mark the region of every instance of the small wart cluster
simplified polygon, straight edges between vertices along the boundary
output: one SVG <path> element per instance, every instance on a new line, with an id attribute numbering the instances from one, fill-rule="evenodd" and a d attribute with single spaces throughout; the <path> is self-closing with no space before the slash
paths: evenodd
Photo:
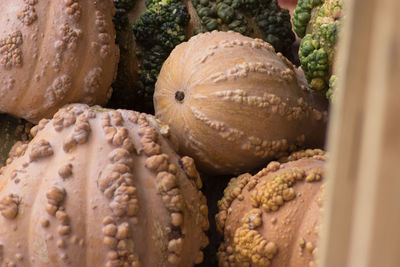
<path id="1" fill-rule="evenodd" d="M 239 63 L 223 72 L 218 72 L 210 76 L 209 78 L 214 84 L 222 81 L 242 79 L 247 77 L 252 73 L 260 73 L 263 75 L 268 75 L 269 79 L 273 79 L 279 82 L 284 82 L 288 83 L 294 81 L 296 76 L 293 70 L 294 66 L 292 63 L 280 54 L 277 55 L 287 67 L 283 68 L 274 66 L 272 63 L 264 61 L 247 62 Z M 249 40 L 241 40 L 223 40 L 218 44 L 211 46 L 207 49 L 208 52 L 198 61 L 202 64 L 206 62 L 219 51 L 224 51 L 220 49 L 227 49 L 240 47 L 253 49 L 264 49 L 264 54 L 275 54 L 275 50 L 270 44 L 259 39 Z M 208 34 L 204 34 L 201 36 L 205 36 Z"/>
<path id="2" fill-rule="evenodd" d="M 254 49 L 254 48 L 258 49 L 262 49 L 263 48 L 270 52 L 275 52 L 274 48 L 268 43 L 261 40 L 262 39 L 258 39 L 242 40 L 239 39 L 235 40 L 223 40 L 216 44 L 210 46 L 206 49 L 207 53 L 201 58 L 199 62 L 202 64 L 204 63 L 213 56 L 214 56 L 218 49 L 224 48 L 247 47 Z M 203 34 L 192 37 L 192 39 L 198 39 L 203 38 L 210 34 L 208 31 L 207 33 L 203 33 Z M 249 71 L 246 67 L 245 70 L 247 72 Z M 227 31 L 230 32 L 232 31 Z"/>
<path id="3" fill-rule="evenodd" d="M 254 190 L 251 195 L 251 198 L 253 207 L 260 207 L 266 212 L 275 211 L 287 201 L 289 201 L 295 198 L 296 194 L 292 186 L 299 180 L 303 180 L 305 176 L 305 170 L 298 168 L 294 168 L 281 173 L 276 175 L 267 180 L 263 180 Z"/>
<path id="4" fill-rule="evenodd" d="M 132 239 L 132 235 L 129 223 L 125 222 L 119 223 L 121 224 L 116 224 L 115 220 L 111 217 L 105 217 L 103 221 L 103 231 L 104 237 L 103 241 L 104 245 L 110 249 L 107 255 L 108 261 L 105 266 L 107 267 L 122 266 L 141 267 L 139 260 L 138 255 L 134 252 L 135 246 Z"/>
<path id="5" fill-rule="evenodd" d="M 314 259 L 316 258 L 318 253 L 318 249 L 311 241 L 307 241 L 305 238 L 301 237 L 298 241 L 298 248 L 299 256 L 303 256 L 305 254 L 311 254 L 312 258 Z M 308 267 L 316 267 L 316 265 L 314 261 L 310 261 Z"/>
<path id="6" fill-rule="evenodd" d="M 1 65 L 7 69 L 11 69 L 13 67 L 22 67 L 23 61 L 23 56 L 22 49 L 19 47 L 22 45 L 23 41 L 22 34 L 20 31 L 17 31 L 0 40 L 0 65 Z"/>
<path id="7" fill-rule="evenodd" d="M 11 220 L 15 218 L 17 216 L 18 212 L 18 207 L 20 200 L 18 196 L 14 194 L 11 194 L 7 196 L 0 200 L 0 211 L 3 216 L 7 219 Z"/>
<path id="8" fill-rule="evenodd" d="M 63 1 L 65 5 L 65 12 L 68 16 L 72 17 L 74 21 L 78 21 L 80 18 L 81 14 L 81 10 L 78 0 L 67 0 Z"/>
<path id="9" fill-rule="evenodd" d="M 291 154 L 290 154 L 287 160 L 290 161 L 294 161 L 303 158 L 311 158 L 318 159 L 324 161 L 327 159 L 326 153 L 323 150 L 319 149 L 307 149 L 305 150 L 298 151 Z"/>
<path id="10" fill-rule="evenodd" d="M 67 74 L 63 74 L 54 80 L 51 86 L 49 86 L 45 94 L 45 96 L 47 100 L 47 104 L 50 106 L 54 106 L 65 98 L 67 94 L 71 90 L 72 86 L 72 78 L 71 76 Z"/>
<path id="11" fill-rule="evenodd" d="M 82 36 L 83 35 L 82 30 L 78 29 L 75 29 L 71 26 L 67 24 L 64 24 L 60 26 L 59 31 L 59 35 L 61 39 L 59 43 L 55 47 L 59 50 L 64 50 L 69 49 L 73 51 L 77 48 L 78 42 L 78 41 Z"/>
<path id="12" fill-rule="evenodd" d="M 60 71 L 64 58 L 64 54 L 68 51 L 74 51 L 76 50 L 78 46 L 78 42 L 82 37 L 83 33 L 81 29 L 76 28 L 66 23 L 61 25 L 58 30 L 58 39 L 59 40 L 55 41 L 54 46 L 57 52 L 55 58 L 55 62 L 54 60 L 53 65 L 56 71 Z"/>
<path id="13" fill-rule="evenodd" d="M 267 117 L 273 115 L 278 115 L 290 121 L 297 120 L 303 120 L 307 118 L 312 118 L 318 121 L 326 118 L 326 115 L 311 106 L 301 97 L 297 99 L 297 103 L 291 104 L 275 94 L 269 93 L 265 93 L 261 96 L 254 95 L 250 95 L 245 90 L 239 89 L 233 90 L 223 90 L 212 93 L 211 95 L 218 97 L 222 101 L 233 103 L 240 105 L 257 108 Z"/>
<path id="14" fill-rule="evenodd" d="M 217 83 L 222 81 L 242 79 L 248 77 L 250 73 L 260 73 L 263 75 L 267 75 L 271 79 L 275 79 L 279 82 L 290 82 L 295 79 L 295 75 L 292 69 L 288 68 L 281 70 L 275 67 L 271 63 L 259 62 L 243 62 L 245 63 L 240 63 L 224 72 L 218 72 L 210 76 L 210 81 L 211 79 L 213 83 Z"/>
<path id="15" fill-rule="evenodd" d="M 181 253 L 183 249 L 183 243 L 184 233 L 182 228 L 184 221 L 184 207 L 185 209 L 184 199 L 180 189 L 177 177 L 177 167 L 170 162 L 170 157 L 166 154 L 161 153 L 160 145 L 160 141 L 157 133 L 148 121 L 143 116 L 138 118 L 138 122 L 140 126 L 139 134 L 141 137 L 141 143 L 145 153 L 148 157 L 145 162 L 145 166 L 150 170 L 156 174 L 156 182 L 159 193 L 165 206 L 170 214 L 171 227 L 167 231 L 169 232 L 168 251 L 168 262 L 172 264 L 178 264 L 181 260 Z M 198 180 L 198 173 L 194 169 L 194 162 L 184 157 L 180 162 L 186 174 L 189 178 L 193 180 L 200 190 L 201 184 Z M 210 227 L 207 219 L 208 211 L 205 198 L 201 194 L 202 204 L 199 209 L 203 216 L 199 218 L 199 225 L 204 232 Z M 195 256 L 195 263 L 201 263 L 203 260 L 203 252 L 199 251 L 197 256 Z M 203 233 L 201 244 L 202 249 L 208 244 L 208 237 Z"/>
<path id="16" fill-rule="evenodd" d="M 63 145 L 63 150 L 68 153 L 69 152 L 75 148 L 78 144 L 83 144 L 87 142 L 89 137 L 89 135 L 91 130 L 89 122 L 89 119 L 94 117 L 96 113 L 92 112 L 87 112 L 79 115 L 76 119 L 73 132 L 64 140 Z"/>
<path id="17" fill-rule="evenodd" d="M 256 157 L 265 159 L 268 158 L 278 158 L 282 155 L 286 155 L 288 151 L 294 151 L 297 147 L 303 145 L 299 141 L 297 144 L 293 144 L 289 146 L 287 139 L 269 140 L 264 140 L 258 137 L 252 136 L 247 138 L 247 139 L 242 146 L 241 145 L 242 150 L 252 152 Z"/>
<path id="18" fill-rule="evenodd" d="M 103 73 L 103 69 L 99 67 L 96 67 L 89 71 L 87 75 L 84 80 L 84 89 L 88 96 L 88 97 L 92 96 L 96 95 L 95 94 L 101 86 L 101 80 Z M 94 103 L 94 99 L 92 100 L 85 100 L 89 103 Z"/>
<path id="19" fill-rule="evenodd" d="M 64 188 L 59 186 L 52 186 L 46 193 L 47 202 L 46 206 L 46 210 L 49 214 L 50 215 L 54 216 L 60 207 L 64 200 L 66 196 L 66 192 Z"/>
<path id="20" fill-rule="evenodd" d="M 100 45 L 101 45 L 100 52 L 100 56 L 103 58 L 107 58 L 110 54 L 111 49 L 110 44 L 112 40 L 112 39 L 107 30 L 108 26 L 106 20 L 105 14 L 97 9 L 95 16 L 96 14 L 96 17 L 95 24 L 99 32 L 98 39 L 99 37 Z"/>
<path id="21" fill-rule="evenodd" d="M 37 15 L 36 10 L 34 6 L 37 4 L 38 0 L 24 0 L 25 4 L 24 9 L 17 13 L 18 20 L 19 19 L 24 25 L 28 26 L 30 25 L 37 20 L 38 16 Z"/>
<path id="22" fill-rule="evenodd" d="M 190 109 L 192 114 L 195 119 L 201 122 L 211 129 L 215 130 L 223 134 L 223 133 L 228 131 L 229 129 L 224 122 L 213 120 L 203 112 L 195 107 L 191 106 Z M 243 136 L 244 133 L 241 131 L 239 131 L 238 134 L 239 137 Z"/>
<path id="23" fill-rule="evenodd" d="M 253 263 L 262 266 L 269 266 L 272 260 L 278 251 L 278 247 L 274 242 L 270 242 L 264 239 L 262 235 L 260 235 L 258 231 L 254 230 L 262 225 L 262 211 L 258 209 L 253 209 L 248 212 L 241 220 L 242 226 L 238 228 L 235 232 L 233 241 L 235 245 L 234 250 L 236 254 L 236 260 L 243 263 Z"/>
<path id="24" fill-rule="evenodd" d="M 52 123 L 53 127 L 56 132 L 60 132 L 65 129 L 75 124 L 76 120 L 77 117 L 82 113 L 81 109 L 77 108 L 68 108 L 63 110 L 63 112 L 57 112 L 54 116 L 52 120 Z"/>
<path id="25" fill-rule="evenodd" d="M 57 225 L 56 229 L 57 235 L 56 245 L 59 250 L 59 257 L 64 263 L 71 264 L 70 259 L 71 260 L 65 250 L 67 247 L 69 241 L 73 244 L 79 244 L 80 248 L 84 246 L 84 240 L 72 235 L 71 219 L 66 210 L 66 204 L 67 192 L 65 188 L 58 185 L 54 185 L 47 190 L 46 195 L 47 203 L 45 209 L 49 216 L 42 216 L 39 222 L 42 228 L 47 229 L 51 226 L 51 221 Z M 52 239 L 54 238 L 52 235 L 47 236 Z M 51 218 L 57 219 L 54 222 Z"/>
<path id="26" fill-rule="evenodd" d="M 43 139 L 40 139 L 40 140 L 33 144 L 29 156 L 31 161 L 36 161 L 43 158 L 53 155 L 54 152 L 53 151 L 51 144 L 47 141 Z"/>

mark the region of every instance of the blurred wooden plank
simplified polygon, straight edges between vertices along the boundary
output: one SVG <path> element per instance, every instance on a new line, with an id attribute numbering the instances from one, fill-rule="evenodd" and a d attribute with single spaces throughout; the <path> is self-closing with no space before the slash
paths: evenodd
<path id="1" fill-rule="evenodd" d="M 356 189 L 357 193 L 354 205 L 354 216 L 352 227 L 349 261 L 348 266 L 364 266 L 368 267 L 377 266 L 394 267 L 400 266 L 400 233 L 399 229 L 400 221 L 400 90 L 400 31 L 397 12 L 400 7 L 400 2 L 396 0 L 381 0 L 375 11 L 375 16 L 372 31 L 371 49 L 368 55 L 372 61 L 368 67 L 367 106 L 365 113 L 367 118 L 363 132 L 361 163 L 359 170 L 359 177 Z"/>
<path id="2" fill-rule="evenodd" d="M 368 58 L 370 31 L 372 24 L 371 16 L 373 12 L 374 0 L 346 0 L 345 11 L 346 15 L 338 46 L 337 72 L 341 78 L 338 84 L 336 99 L 332 106 L 328 135 L 328 149 L 330 156 L 327 168 L 327 179 L 328 183 L 326 195 L 327 199 L 324 208 L 324 214 L 320 245 L 320 257 L 319 266 L 345 266 L 348 250 L 351 217 L 355 183 L 356 182 L 361 132 L 364 116 L 366 79 L 367 71 L 364 67 L 370 63 Z M 361 2 L 365 2 L 364 8 L 360 8 Z"/>
<path id="3" fill-rule="evenodd" d="M 330 154 L 327 177 L 328 183 L 327 194 L 320 246 L 319 266 L 333 267 L 340 266 L 373 267 L 377 266 L 394 267 L 400 266 L 400 93 L 400 28 L 397 20 L 400 1 L 396 0 L 347 0 L 347 18 L 339 46 L 338 73 L 342 78 L 339 83 L 337 102 L 333 106 L 328 142 L 328 150 Z"/>

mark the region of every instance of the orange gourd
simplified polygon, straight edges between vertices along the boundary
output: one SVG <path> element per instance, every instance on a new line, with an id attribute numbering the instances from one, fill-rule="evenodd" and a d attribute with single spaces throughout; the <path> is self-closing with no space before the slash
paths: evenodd
<path id="1" fill-rule="evenodd" d="M 125 110 L 107 110 L 99 108 L 90 108 L 82 104 L 68 106 L 57 112 L 52 120 L 43 120 L 31 130 L 35 138 L 28 144 L 23 144 L 0 172 L 0 266 L 37 266 L 44 267 L 71 266 L 78 267 L 91 266 L 191 266 L 203 260 L 202 248 L 207 245 L 208 239 L 204 232 L 208 227 L 207 207 L 205 198 L 200 191 L 201 181 L 191 158 L 178 158 L 171 146 L 168 126 L 158 123 L 153 116 Z"/>
<path id="2" fill-rule="evenodd" d="M 155 87 L 154 102 L 156 117 L 168 124 L 171 128 L 171 132 L 176 135 L 179 143 L 179 153 L 190 156 L 194 159 L 199 170 L 209 174 L 236 174 L 261 168 L 268 161 L 282 156 L 301 147 L 320 147 L 324 144 L 325 128 L 327 119 L 326 102 L 322 97 L 308 89 L 302 71 L 297 69 L 285 58 L 280 53 L 276 53 L 271 45 L 259 39 L 254 39 L 232 32 L 213 32 L 194 36 L 188 41 L 177 46 L 163 65 Z"/>
<path id="3" fill-rule="evenodd" d="M 216 216 L 217 228 L 224 238 L 217 254 L 220 267 L 260 267 L 315 266 L 315 257 L 318 250 L 317 245 L 322 207 L 323 191 L 323 179 L 325 157 L 322 150 L 307 150 L 295 153 L 289 157 L 290 161 L 286 163 L 272 162 L 265 168 L 255 175 L 243 174 L 231 180 L 224 192 L 223 198 L 218 202 L 219 212 Z"/>
<path id="4" fill-rule="evenodd" d="M 0 113 L 8 113 L 36 123 L 42 118 L 50 118 L 60 108 L 67 103 L 80 102 L 90 104 L 105 104 L 111 95 L 111 85 L 116 73 L 119 54 L 118 48 L 115 43 L 115 32 L 112 20 L 114 9 L 112 0 L 84 1 L 73 0 L 55 1 L 27 0 L 20 1 L 4 0 L 0 4 Z"/>

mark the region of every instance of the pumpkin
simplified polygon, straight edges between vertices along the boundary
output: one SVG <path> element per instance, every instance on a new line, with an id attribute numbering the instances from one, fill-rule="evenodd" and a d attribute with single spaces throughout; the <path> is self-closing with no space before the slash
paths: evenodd
<path id="1" fill-rule="evenodd" d="M 0 167 L 4 166 L 10 151 L 14 144 L 18 141 L 28 141 L 30 137 L 29 133 L 30 129 L 33 125 L 21 119 L 18 119 L 8 115 L 4 114 L 0 114 Z"/>
<path id="2" fill-rule="evenodd" d="M 276 0 L 258 1 L 247 2 L 243 1 L 187 0 L 172 0 L 168 1 L 154 0 L 113 0 L 117 10 L 114 20 L 117 30 L 117 41 L 120 47 L 121 55 L 121 60 L 119 64 L 117 80 L 113 85 L 114 91 L 109 105 L 127 108 L 148 112 L 153 112 L 153 100 L 154 86 L 162 65 L 174 47 L 197 33 L 215 30 L 225 31 L 232 30 L 251 37 L 258 37 L 272 44 L 275 48 L 291 58 L 293 57 L 292 45 L 295 39 L 290 20 L 289 12 L 285 9 L 280 8 Z"/>
<path id="3" fill-rule="evenodd" d="M 50 1 L 29 0 L 19 1 L 7 0 L 0 3 L 0 81 L 0 113 L 7 113 L 23 118 L 35 123 L 44 117 L 49 118 L 61 107 L 67 103 L 80 102 L 91 104 L 105 104 L 112 92 L 110 87 L 116 73 L 119 54 L 118 48 L 115 44 L 115 31 L 113 26 L 112 19 L 114 9 L 112 0 L 86 1 L 69 0 L 61 1 Z"/>
<path id="4" fill-rule="evenodd" d="M 254 176 L 247 173 L 232 179 L 225 190 L 223 198 L 218 202 L 219 212 L 216 216 L 217 229 L 225 237 L 217 254 L 219 266 L 224 267 L 268 266 L 275 267 L 300 266 L 314 266 L 322 207 L 323 191 L 322 181 L 325 157 L 322 150 L 307 150 L 298 152 L 289 157 L 290 162 L 282 163 L 274 161 Z"/>
<path id="5" fill-rule="evenodd" d="M 187 157 L 179 158 L 173 151 L 168 127 L 159 123 L 152 116 L 131 111 L 94 108 L 81 104 L 67 106 L 56 113 L 52 120 L 43 120 L 31 130 L 34 137 L 30 143 L 24 146 L 2 171 L 0 178 L 0 266 L 76 266 L 191 266 L 202 261 L 204 255 L 200 249 L 207 245 L 208 239 L 204 232 L 209 227 L 206 200 L 200 191 L 201 181 L 191 158 Z"/>
<path id="6" fill-rule="evenodd" d="M 198 35 L 176 47 L 164 64 L 157 81 L 154 96 L 155 116 L 171 126 L 171 132 L 178 137 L 179 153 L 193 157 L 199 170 L 211 174 L 236 174 L 260 168 L 269 160 L 280 157 L 303 146 L 314 148 L 323 146 L 327 118 L 326 101 L 319 95 L 311 92 L 306 86 L 304 75 L 280 54 L 276 54 L 271 45 L 259 39 L 252 39 L 233 32 L 213 32 Z"/>

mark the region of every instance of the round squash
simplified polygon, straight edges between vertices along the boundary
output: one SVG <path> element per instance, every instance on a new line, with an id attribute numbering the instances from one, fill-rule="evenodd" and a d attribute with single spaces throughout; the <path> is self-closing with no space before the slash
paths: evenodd
<path id="1" fill-rule="evenodd" d="M 2 171 L 0 178 L 0 266 L 72 266 L 76 267 L 95 266 L 191 266 L 203 260 L 202 248 L 207 245 L 208 239 L 204 232 L 209 227 L 206 200 L 200 191 L 201 181 L 191 158 L 187 157 L 180 158 L 174 153 L 169 140 L 170 136 L 168 127 L 159 123 L 152 116 L 131 111 L 90 108 L 82 104 L 68 106 L 57 112 L 52 120 L 44 120 L 30 132 L 35 136 L 30 143 L 19 149 L 19 153 Z"/>
<path id="2" fill-rule="evenodd" d="M 254 38 L 260 38 L 272 44 L 275 48 L 290 58 L 296 57 L 297 51 L 292 51 L 292 45 L 295 39 L 290 20 L 289 12 L 279 6 L 276 0 L 260 1 L 256 0 L 249 2 L 242 1 L 188 0 L 113 0 L 117 10 L 114 20 L 117 31 L 117 42 L 120 48 L 121 58 L 118 67 L 117 79 L 113 86 L 114 92 L 107 106 L 139 110 L 145 112 L 154 112 L 153 103 L 154 86 L 162 65 L 174 47 L 200 32 L 206 32 L 214 30 L 226 31 L 232 30 Z"/>
<path id="3" fill-rule="evenodd" d="M 290 162 L 282 164 L 275 161 L 269 163 L 267 167 L 255 175 L 243 174 L 231 180 L 224 192 L 223 198 L 218 202 L 219 212 L 216 216 L 217 229 L 225 237 L 217 254 L 220 267 L 230 267 L 269 266 L 273 267 L 302 266 L 314 266 L 315 255 L 317 251 L 317 245 L 322 207 L 323 189 L 322 181 L 325 157 L 322 150 L 308 150 L 296 153 L 289 157 Z"/>
<path id="4" fill-rule="evenodd" d="M 179 138 L 179 153 L 193 157 L 199 170 L 211 174 L 236 174 L 260 168 L 268 161 L 305 146 L 313 148 L 323 146 L 327 119 L 326 102 L 321 96 L 307 89 L 304 75 L 279 53 L 277 55 L 271 45 L 259 39 L 252 39 L 233 32 L 213 32 L 198 35 L 176 47 L 162 67 L 155 89 L 154 102 L 156 116 L 170 126 L 173 133 Z"/>
<path id="5" fill-rule="evenodd" d="M 112 91 L 110 87 L 116 73 L 119 54 L 118 48 L 115 44 L 115 32 L 112 21 L 114 9 L 112 0 L 86 1 L 69 0 L 57 1 L 26 0 L 22 1 L 5 0 L 0 3 L 0 112 L 14 115 L 36 123 L 42 118 L 49 118 L 61 107 L 67 103 L 80 102 L 91 104 L 105 104 L 110 96 Z"/>
<path id="6" fill-rule="evenodd" d="M 117 40 L 121 53 L 121 59 L 119 64 L 117 81 L 113 84 L 114 92 L 111 100 L 110 107 L 116 104 L 118 107 L 131 108 L 146 112 L 153 112 L 153 97 L 155 84 L 162 65 L 174 47 L 200 32 L 206 32 L 214 30 L 226 31 L 232 30 L 254 38 L 260 38 L 270 43 L 278 50 L 290 58 L 298 52 L 293 53 L 292 46 L 295 36 L 291 29 L 291 25 L 289 12 L 279 6 L 276 0 L 260 1 L 256 0 L 249 2 L 242 1 L 188 0 L 113 0 L 117 11 L 114 21 L 117 29 Z"/>

